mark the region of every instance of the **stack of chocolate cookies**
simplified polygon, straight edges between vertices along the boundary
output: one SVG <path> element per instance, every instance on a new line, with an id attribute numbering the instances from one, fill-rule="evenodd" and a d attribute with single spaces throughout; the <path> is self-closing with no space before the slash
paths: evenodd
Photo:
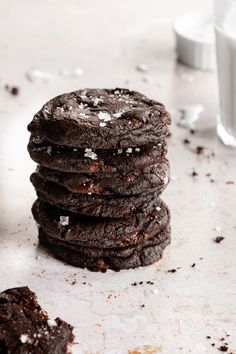
<path id="1" fill-rule="evenodd" d="M 31 181 L 35 187 L 38 198 L 32 208 L 33 215 L 39 226 L 39 242 L 55 255 L 70 264 L 96 271 L 104 271 L 108 268 L 119 270 L 152 264 L 161 258 L 164 248 L 170 243 L 169 209 L 159 197 L 169 182 L 169 164 L 166 158 L 167 148 L 166 138 L 169 134 L 170 116 L 163 105 L 137 92 L 124 89 L 107 90 L 103 89 L 87 89 L 61 95 L 49 101 L 34 117 L 28 128 L 31 133 L 28 150 L 32 159 L 38 163 L 37 170 L 31 176 Z"/>

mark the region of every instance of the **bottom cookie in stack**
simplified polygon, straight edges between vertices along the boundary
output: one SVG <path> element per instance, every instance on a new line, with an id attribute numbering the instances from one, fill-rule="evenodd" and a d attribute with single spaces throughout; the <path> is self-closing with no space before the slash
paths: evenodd
<path id="1" fill-rule="evenodd" d="M 62 210 L 37 199 L 33 206 L 32 211 L 35 219 L 39 225 L 39 242 L 48 249 L 56 256 L 63 259 L 68 263 L 78 267 L 87 268 L 94 271 L 105 271 L 108 269 L 118 270 L 150 265 L 161 258 L 164 249 L 170 242 L 170 228 L 169 223 L 170 217 L 168 208 L 161 200 L 157 200 L 155 204 L 151 203 L 146 205 L 144 209 L 140 210 L 126 218 L 116 219 L 88 217 Z"/>

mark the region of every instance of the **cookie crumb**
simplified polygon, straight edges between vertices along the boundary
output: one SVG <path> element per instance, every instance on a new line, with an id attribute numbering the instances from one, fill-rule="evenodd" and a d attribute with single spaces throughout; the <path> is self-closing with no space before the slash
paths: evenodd
<path id="1" fill-rule="evenodd" d="M 191 266 L 193 269 L 196 265 L 196 263 L 193 263 Z"/>
<path id="2" fill-rule="evenodd" d="M 220 243 L 226 238 L 222 236 L 217 236 L 215 239 L 216 244 L 217 243 Z"/>
<path id="3" fill-rule="evenodd" d="M 185 144 L 190 144 L 190 140 L 186 138 L 183 140 L 184 145 Z"/>
<path id="4" fill-rule="evenodd" d="M 226 181 L 226 185 L 233 185 L 234 183 L 234 181 Z"/>
<path id="5" fill-rule="evenodd" d="M 194 170 L 192 173 L 192 177 L 198 176 L 198 173 Z"/>
<path id="6" fill-rule="evenodd" d="M 222 346 L 221 347 L 220 345 L 219 350 L 223 352 L 227 352 L 228 351 L 228 347 L 225 345 Z"/>
<path id="7" fill-rule="evenodd" d="M 196 153 L 199 154 L 203 154 L 204 151 L 204 147 L 202 146 L 197 146 L 196 149 Z"/>
<path id="8" fill-rule="evenodd" d="M 171 273 L 175 273 L 177 270 L 173 268 L 174 269 L 170 269 L 166 272 Z"/>
<path id="9" fill-rule="evenodd" d="M 5 85 L 5 88 L 11 95 L 16 96 L 19 94 L 19 87 L 15 86 L 10 87 L 9 85 Z"/>

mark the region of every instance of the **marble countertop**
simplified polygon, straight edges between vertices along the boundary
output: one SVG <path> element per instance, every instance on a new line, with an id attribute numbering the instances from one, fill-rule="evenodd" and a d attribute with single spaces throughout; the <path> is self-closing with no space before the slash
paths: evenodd
<path id="1" fill-rule="evenodd" d="M 217 112 L 217 90 L 215 73 L 195 71 L 176 63 L 175 45 L 171 25 L 173 18 L 185 11 L 210 8 L 211 1 L 199 1 L 121 0 L 116 2 L 105 0 L 96 1 L 88 0 L 45 0 L 38 2 L 30 0 L 0 2 L 1 53 L 0 64 L 0 191 L 0 290 L 17 286 L 27 285 L 37 293 L 40 303 L 52 317 L 60 316 L 75 327 L 76 343 L 73 348 L 73 354 L 141 354 L 217 353 L 223 336 L 229 344 L 229 352 L 236 353 L 236 256 L 236 221 L 235 216 L 236 184 L 236 151 L 225 148 L 217 138 L 215 131 L 215 119 Z M 172 243 L 159 263 L 146 268 L 116 273 L 109 271 L 104 275 L 70 267 L 53 258 L 37 245 L 37 229 L 31 215 L 31 205 L 36 197 L 28 177 L 35 167 L 28 155 L 26 148 L 29 135 L 25 127 L 36 111 L 50 98 L 60 93 L 84 87 L 111 87 L 116 86 L 133 88 L 165 103 L 173 116 L 172 135 L 169 139 L 169 157 L 172 168 L 172 179 L 163 197 L 170 207 L 172 214 Z M 204 108 L 193 134 L 178 126 L 183 106 L 201 104 Z M 3 87 L 7 84 L 19 86 L 19 95 L 13 96 Z M 149 69 L 145 72 L 137 71 L 138 64 L 146 64 Z M 219 244 L 214 241 L 217 236 L 224 236 L 224 240 Z M 196 153 L 197 146 L 204 146 L 202 155 Z M 184 139 L 188 139 L 191 144 L 184 144 Z M 198 176 L 191 176 L 194 170 Z M 134 282 L 144 282 L 133 286 Z M 176 272 L 167 272 L 176 268 Z"/>

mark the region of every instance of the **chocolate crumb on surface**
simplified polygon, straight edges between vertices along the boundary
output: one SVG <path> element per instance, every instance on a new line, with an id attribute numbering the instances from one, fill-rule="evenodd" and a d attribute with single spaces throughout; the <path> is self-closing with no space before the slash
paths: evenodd
<path id="1" fill-rule="evenodd" d="M 193 269 L 196 265 L 196 263 L 193 263 L 191 266 Z"/>
<path id="2" fill-rule="evenodd" d="M 5 89 L 11 94 L 14 96 L 18 95 L 19 93 L 19 87 L 15 86 L 13 86 L 5 85 Z"/>
<path id="3" fill-rule="evenodd" d="M 154 285 L 154 282 L 150 281 L 145 282 L 150 285 Z"/>
<path id="4" fill-rule="evenodd" d="M 217 236 L 215 239 L 216 244 L 217 243 L 220 243 L 226 238 L 222 236 Z"/>
<path id="5" fill-rule="evenodd" d="M 228 350 L 228 346 L 222 345 L 224 346 L 220 346 L 219 349 L 219 350 L 223 352 L 227 352 Z"/>
<path id="6" fill-rule="evenodd" d="M 173 268 L 174 269 L 170 269 L 166 272 L 171 273 L 175 273 L 177 270 Z"/>
<path id="7" fill-rule="evenodd" d="M 234 183 L 234 181 L 226 181 L 226 185 L 233 185 Z"/>
<path id="8" fill-rule="evenodd" d="M 192 173 L 192 177 L 198 176 L 198 173 L 194 170 Z"/>
<path id="9" fill-rule="evenodd" d="M 185 144 L 190 144 L 190 140 L 186 138 L 183 140 L 184 145 Z"/>
<path id="10" fill-rule="evenodd" d="M 196 153 L 198 154 L 202 154 L 204 151 L 204 147 L 202 146 L 197 146 L 196 149 Z"/>

